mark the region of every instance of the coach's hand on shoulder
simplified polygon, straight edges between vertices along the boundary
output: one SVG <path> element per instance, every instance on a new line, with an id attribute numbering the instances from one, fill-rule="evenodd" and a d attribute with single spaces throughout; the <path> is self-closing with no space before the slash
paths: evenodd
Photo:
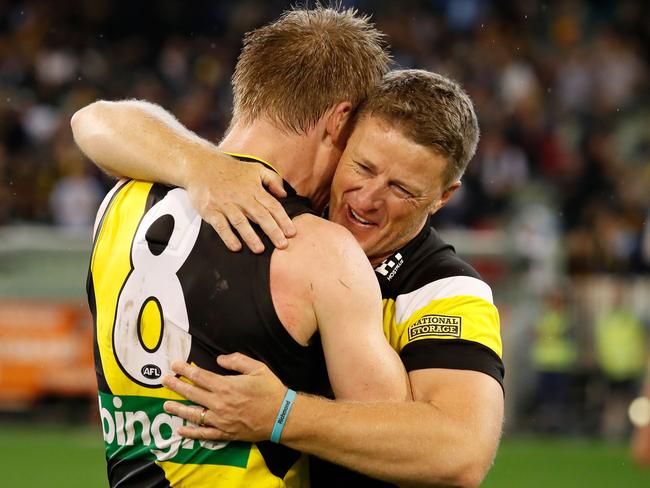
<path id="1" fill-rule="evenodd" d="M 188 438 L 210 440 L 228 440 L 257 441 L 266 440 L 270 438 L 275 419 L 287 389 L 265 364 L 239 353 L 218 356 L 217 361 L 220 366 L 241 373 L 240 375 L 226 376 L 217 374 L 184 362 L 172 362 L 172 371 L 191 381 L 190 383 L 170 375 L 163 376 L 162 385 L 203 407 L 171 401 L 166 402 L 164 407 L 167 412 L 185 419 L 195 425 L 178 428 L 178 434 Z"/>
<path id="2" fill-rule="evenodd" d="M 275 172 L 261 164 L 240 162 L 225 154 L 215 156 L 216 160 L 211 162 L 186 160 L 184 185 L 193 204 L 199 213 L 216 231 L 228 248 L 233 251 L 241 251 L 242 245 L 235 231 L 253 252 L 260 253 L 264 251 L 264 245 L 251 226 L 250 221 L 257 223 L 277 248 L 284 248 L 288 245 L 287 238 L 295 235 L 296 231 L 295 226 L 277 199 L 286 196 L 282 178 Z"/>

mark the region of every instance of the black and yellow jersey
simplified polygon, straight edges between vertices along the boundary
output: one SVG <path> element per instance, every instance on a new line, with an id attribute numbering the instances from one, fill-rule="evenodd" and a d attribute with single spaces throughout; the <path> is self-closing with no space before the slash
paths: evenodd
<path id="1" fill-rule="evenodd" d="M 160 377 L 169 372 L 171 360 L 183 360 L 223 374 L 214 359 L 221 354 L 241 352 L 266 363 L 284 383 L 295 390 L 312 391 L 326 381 L 322 351 L 317 341 L 306 348 L 295 342 L 278 319 L 273 306 L 269 282 L 270 261 L 274 246 L 259 230 L 266 248 L 264 254 L 256 255 L 245 249 L 238 253 L 229 252 L 213 229 L 201 219 L 192 206 L 185 190 L 146 182 L 132 180 L 120 182 L 106 198 L 99 212 L 88 278 L 88 297 L 95 324 L 94 347 L 100 410 L 111 487 L 308 487 L 306 459 L 299 452 L 268 442 L 216 442 L 182 439 L 174 431 L 186 421 L 163 411 L 163 404 L 167 399 L 182 400 L 179 396 L 161 386 Z M 287 187 L 289 196 L 281 202 L 291 217 L 310 211 L 309 202 Z"/>
<path id="2" fill-rule="evenodd" d="M 472 267 L 457 256 L 452 246 L 444 242 L 431 226 L 426 227 L 408 244 L 381 263 L 375 270 L 382 292 L 384 311 L 384 332 L 391 346 L 399 353 L 407 371 L 432 368 L 475 370 L 487 374 L 503 385 L 504 370 L 502 360 L 502 347 L 499 316 L 493 301 L 491 288 Z"/>

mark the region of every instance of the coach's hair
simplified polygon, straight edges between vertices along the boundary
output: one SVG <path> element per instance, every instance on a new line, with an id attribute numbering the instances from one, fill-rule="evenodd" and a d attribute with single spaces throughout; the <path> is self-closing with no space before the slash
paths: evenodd
<path id="1" fill-rule="evenodd" d="M 476 150 L 479 138 L 479 126 L 471 99 L 457 83 L 441 75 L 421 70 L 397 70 L 389 72 L 370 93 L 367 99 L 359 109 L 358 118 L 370 115 L 377 116 L 400 129 L 406 137 L 444 157 L 448 162 L 443 175 L 443 183 L 445 188 L 461 177 Z"/>
<path id="2" fill-rule="evenodd" d="M 267 117 L 280 127 L 303 134 L 316 123 L 328 109 L 342 101 L 351 101 L 354 110 L 387 71 L 390 57 L 385 50 L 384 35 L 374 28 L 367 16 L 359 16 L 354 9 L 342 10 L 320 7 L 312 9 L 296 9 L 287 11 L 276 21 L 246 34 L 243 45 L 232 80 L 234 96 L 232 125 L 237 122 L 249 123 L 261 116 Z"/>

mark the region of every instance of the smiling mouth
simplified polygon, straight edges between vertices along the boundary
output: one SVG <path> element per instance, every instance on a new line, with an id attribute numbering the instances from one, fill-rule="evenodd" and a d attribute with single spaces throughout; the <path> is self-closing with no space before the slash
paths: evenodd
<path id="1" fill-rule="evenodd" d="M 355 212 L 354 211 L 351 207 L 348 207 L 349 212 L 348 213 L 352 220 L 357 222 L 363 225 L 368 226 L 375 225 L 375 224 L 371 222 L 364 219 Z"/>

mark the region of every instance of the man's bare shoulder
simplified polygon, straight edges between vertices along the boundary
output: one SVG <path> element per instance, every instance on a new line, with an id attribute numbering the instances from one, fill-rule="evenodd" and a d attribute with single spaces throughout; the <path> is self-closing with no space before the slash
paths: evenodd
<path id="1" fill-rule="evenodd" d="M 378 284 L 368 260 L 352 235 L 343 227 L 315 216 L 307 214 L 294 218 L 297 235 L 290 239 L 287 249 L 274 249 L 271 261 L 271 289 L 274 305 L 279 318 L 291 335 L 300 343 L 306 344 L 317 329 L 327 322 L 319 318 L 318 310 L 326 309 L 332 317 L 339 308 L 349 309 L 354 303 L 361 303 L 366 311 L 370 306 L 365 304 L 367 295 L 379 297 Z"/>
<path id="2" fill-rule="evenodd" d="M 338 260 L 343 257 L 355 259 L 362 259 L 365 263 L 367 259 L 353 235 L 343 226 L 311 214 L 303 214 L 293 220 L 297 230 L 297 235 L 291 239 L 289 247 L 293 246 L 307 256 L 317 253 L 322 261 Z"/>
<path id="3" fill-rule="evenodd" d="M 376 280 L 369 262 L 363 251 L 351 233 L 340 225 L 310 214 L 304 214 L 293 219 L 297 232 L 296 236 L 290 239 L 288 247 L 283 250 L 275 249 L 272 261 L 276 270 L 290 270 L 295 280 L 301 281 L 311 287 L 331 281 L 349 280 L 347 278 L 354 277 L 351 281 L 363 283 L 367 286 L 371 286 Z"/>
<path id="4" fill-rule="evenodd" d="M 291 253 L 291 265 L 307 279 L 314 290 L 319 290 L 325 294 L 317 298 L 319 302 L 330 297 L 346 298 L 340 296 L 336 290 L 340 287 L 350 296 L 363 295 L 380 295 L 378 283 L 371 265 L 359 244 L 348 230 L 338 224 L 310 215 L 305 215 L 294 219 L 298 235 L 291 239 L 287 250 Z"/>

